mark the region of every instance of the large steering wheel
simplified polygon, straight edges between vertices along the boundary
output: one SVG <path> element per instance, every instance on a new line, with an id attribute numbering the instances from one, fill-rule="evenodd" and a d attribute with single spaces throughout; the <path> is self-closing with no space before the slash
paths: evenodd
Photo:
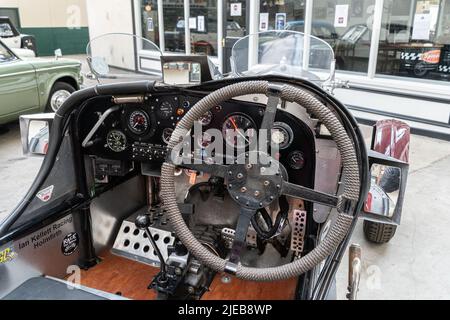
<path id="1" fill-rule="evenodd" d="M 360 173 L 354 144 L 334 112 L 306 90 L 291 85 L 270 83 L 266 81 L 247 81 L 227 86 L 211 93 L 198 102 L 183 118 L 176 127 L 168 144 L 169 154 L 199 119 L 209 110 L 232 98 L 249 94 L 264 94 L 269 96 L 261 127 L 269 132 L 273 126 L 278 105 L 283 100 L 297 103 L 305 108 L 325 125 L 339 149 L 343 165 L 343 193 L 339 196 L 331 195 L 285 181 L 281 170 L 276 170 L 270 174 L 260 174 L 268 168 L 264 165 L 234 164 L 229 166 L 216 164 L 181 165 L 202 172 L 207 172 L 225 179 L 229 194 L 241 206 L 233 244 L 229 258 L 225 260 L 213 254 L 197 240 L 187 226 L 179 210 L 175 196 L 174 173 L 176 166 L 169 156 L 163 165 L 161 183 L 163 200 L 175 232 L 187 249 L 200 261 L 217 272 L 227 272 L 243 279 L 257 281 L 274 281 L 298 276 L 316 266 L 332 253 L 347 234 L 354 218 L 349 209 L 358 201 L 360 189 Z M 328 233 L 315 249 L 303 257 L 285 265 L 267 268 L 250 268 L 240 264 L 240 252 L 245 247 L 246 235 L 252 218 L 260 209 L 268 206 L 282 195 L 298 198 L 337 208 L 338 214 Z"/>

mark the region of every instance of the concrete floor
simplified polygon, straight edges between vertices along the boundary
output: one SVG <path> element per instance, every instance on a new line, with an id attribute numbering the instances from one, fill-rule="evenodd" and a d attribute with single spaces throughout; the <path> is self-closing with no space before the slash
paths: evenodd
<path id="1" fill-rule="evenodd" d="M 401 224 L 390 243 L 383 245 L 374 245 L 364 239 L 361 221 L 352 238 L 352 242 L 361 244 L 363 251 L 363 270 L 359 295 L 359 299 L 450 299 L 450 274 L 447 269 L 450 264 L 450 185 L 450 142 L 417 136 L 411 136 L 410 170 Z M 39 170 L 42 158 L 26 158 L 22 156 L 18 123 L 9 125 L 9 132 L 0 134 L 0 175 L 2 179 L 0 186 L 0 221 L 10 212 L 25 194 Z M 344 299 L 347 285 L 347 255 L 338 273 L 337 279 L 338 299 Z M 370 128 L 362 126 L 363 130 L 368 140 L 370 136 Z"/>

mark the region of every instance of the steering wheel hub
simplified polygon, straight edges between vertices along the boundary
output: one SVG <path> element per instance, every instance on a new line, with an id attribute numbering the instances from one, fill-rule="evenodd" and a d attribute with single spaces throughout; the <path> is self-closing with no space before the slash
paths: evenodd
<path id="1" fill-rule="evenodd" d="M 232 198 L 241 206 L 250 209 L 260 209 L 268 206 L 280 197 L 282 188 L 283 177 L 279 167 L 278 168 L 256 164 L 238 164 L 229 166 L 225 179 L 228 191 Z"/>

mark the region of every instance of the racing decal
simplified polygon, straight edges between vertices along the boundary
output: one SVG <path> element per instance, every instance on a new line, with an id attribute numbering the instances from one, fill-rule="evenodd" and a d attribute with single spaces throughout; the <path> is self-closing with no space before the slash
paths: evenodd
<path id="1" fill-rule="evenodd" d="M 65 236 L 63 240 L 61 245 L 61 249 L 62 253 L 66 256 L 71 255 L 77 248 L 79 244 L 79 237 L 77 233 L 76 232 L 72 232 Z"/>
<path id="2" fill-rule="evenodd" d="M 61 240 L 59 240 L 63 235 L 68 233 L 73 230 L 73 216 L 68 216 L 26 237 L 17 242 L 16 248 L 22 252 L 24 250 L 35 250 L 45 246 L 52 245 L 56 241 L 56 245 L 58 246 Z"/>
<path id="3" fill-rule="evenodd" d="M 430 50 L 432 51 L 423 52 L 425 53 L 421 54 L 421 60 L 427 63 L 431 64 L 435 64 L 439 63 L 440 60 L 441 50 Z"/>
<path id="4" fill-rule="evenodd" d="M 53 193 L 54 187 L 54 185 L 52 185 L 38 192 L 36 195 L 40 200 L 44 202 L 48 202 L 51 198 Z"/>
<path id="5" fill-rule="evenodd" d="M 443 65 L 439 65 L 438 67 L 438 71 L 443 72 L 450 73 L 450 66 Z"/>
<path id="6" fill-rule="evenodd" d="M 412 60 L 410 61 L 420 60 L 420 58 L 422 54 L 420 53 L 402 52 L 401 51 L 400 59 L 403 60 Z"/>
<path id="7" fill-rule="evenodd" d="M 440 60 L 441 50 L 432 50 L 421 53 L 422 52 L 401 52 L 400 57 L 401 60 L 418 61 L 423 61 L 430 64 L 435 64 L 439 63 Z"/>
<path id="8" fill-rule="evenodd" d="M 3 264 L 11 261 L 15 258 L 17 254 L 15 252 L 11 247 L 8 247 L 0 251 L 0 264 Z"/>

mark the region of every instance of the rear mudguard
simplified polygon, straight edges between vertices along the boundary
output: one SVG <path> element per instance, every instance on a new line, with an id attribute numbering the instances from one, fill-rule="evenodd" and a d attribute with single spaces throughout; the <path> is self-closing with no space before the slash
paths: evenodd
<path id="1" fill-rule="evenodd" d="M 372 150 L 383 154 L 404 162 L 409 164 L 410 129 L 409 125 L 401 121 L 393 119 L 379 120 L 374 126 L 372 145 Z"/>

